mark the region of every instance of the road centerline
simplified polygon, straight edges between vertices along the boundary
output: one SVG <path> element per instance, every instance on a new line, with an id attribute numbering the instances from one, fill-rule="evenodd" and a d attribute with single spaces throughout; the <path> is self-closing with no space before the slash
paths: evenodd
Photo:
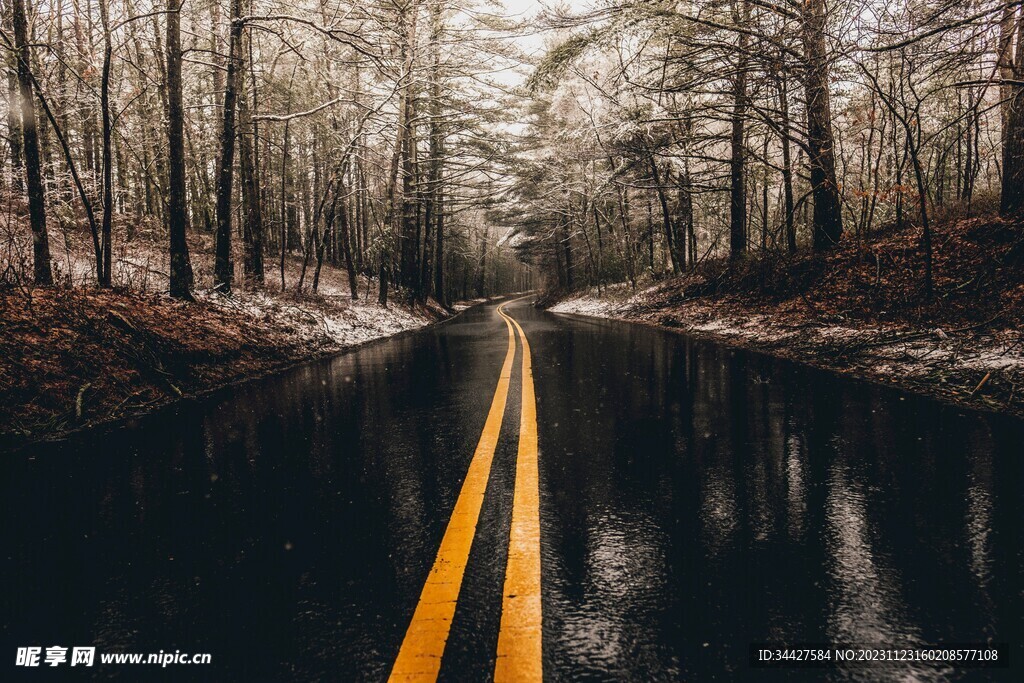
<path id="1" fill-rule="evenodd" d="M 476 530 L 505 411 L 516 349 L 513 322 L 502 313 L 498 310 L 506 324 L 508 332 L 508 348 L 485 424 L 434 562 L 423 589 L 389 677 L 389 681 L 436 681 L 439 672 Z"/>
<path id="2" fill-rule="evenodd" d="M 509 547 L 502 599 L 502 613 L 498 642 L 494 680 L 500 683 L 506 681 L 542 681 L 543 668 L 539 492 L 537 419 L 530 347 L 525 333 L 517 321 L 505 312 L 503 303 L 497 310 L 507 321 L 514 325 L 522 347 L 522 369 L 520 423 Z"/>

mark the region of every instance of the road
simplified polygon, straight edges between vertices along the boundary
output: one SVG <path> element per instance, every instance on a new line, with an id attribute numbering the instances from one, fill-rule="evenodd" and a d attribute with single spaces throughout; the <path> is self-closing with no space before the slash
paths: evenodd
<path id="1" fill-rule="evenodd" d="M 894 669 L 750 669 L 749 645 L 761 642 L 875 644 L 1009 642 L 1019 662 L 1021 634 L 1021 421 L 962 410 L 770 358 L 635 325 L 549 314 L 524 299 L 475 307 L 442 325 L 220 392 L 105 433 L 90 433 L 3 459 L 2 649 L 11 656 L 20 645 L 95 646 L 98 651 L 211 653 L 210 665 L 171 665 L 171 680 L 353 681 L 358 680 L 892 680 L 1020 680 L 1018 669 L 974 670 L 916 664 Z M 167 672 L 125 665 L 96 666 L 93 677 L 132 680 Z M 29 681 L 45 672 L 10 669 Z"/>

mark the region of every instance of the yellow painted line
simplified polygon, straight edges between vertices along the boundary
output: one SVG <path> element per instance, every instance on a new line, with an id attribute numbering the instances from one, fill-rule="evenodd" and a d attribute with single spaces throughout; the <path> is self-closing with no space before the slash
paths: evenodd
<path id="1" fill-rule="evenodd" d="M 429 574 L 388 681 L 431 682 L 437 679 L 476 529 L 505 410 L 515 354 L 515 336 L 511 322 L 503 314 L 508 330 L 508 349 L 484 427 L 433 565 Z"/>
<path id="2" fill-rule="evenodd" d="M 502 609 L 494 679 L 498 683 L 542 680 L 542 620 L 538 451 L 536 406 L 530 347 L 526 336 L 519 323 L 505 313 L 503 303 L 497 311 L 515 326 L 522 345 L 522 389 L 520 429 L 508 557 L 503 592 Z"/>

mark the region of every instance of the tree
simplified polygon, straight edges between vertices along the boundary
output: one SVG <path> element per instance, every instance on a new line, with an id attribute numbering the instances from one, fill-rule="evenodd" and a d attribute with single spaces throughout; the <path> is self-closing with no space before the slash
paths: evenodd
<path id="1" fill-rule="evenodd" d="M 814 249 L 828 249 L 838 244 L 842 234 L 842 209 L 836 171 L 829 84 L 829 59 L 825 38 L 826 13 L 824 0 L 807 0 L 802 7 L 802 36 L 804 51 L 805 81 L 807 120 L 807 146 L 810 181 L 814 202 Z"/>
<path id="2" fill-rule="evenodd" d="M 182 55 L 180 37 L 180 18 L 181 2 L 177 0 L 167 0 L 166 51 L 168 118 L 168 214 L 170 273 L 170 296 L 190 300 L 193 281 L 193 274 L 187 240 L 187 225 L 188 221 L 186 193 L 184 132 L 184 115 L 182 97 Z"/>
<path id="3" fill-rule="evenodd" d="M 264 234 L 258 166 L 258 126 L 252 117 L 252 110 L 257 104 L 257 92 L 255 74 L 255 66 L 250 58 L 250 80 L 247 87 L 238 96 L 239 130 L 238 140 L 239 148 L 239 169 L 241 177 L 243 226 L 242 231 L 244 251 L 244 272 L 247 280 L 251 285 L 262 286 L 264 282 Z M 240 73 L 238 79 L 241 84 L 247 79 Z M 251 54 L 251 38 L 248 46 Z"/>
<path id="4" fill-rule="evenodd" d="M 236 102 L 243 68 L 241 50 L 241 42 L 244 25 L 242 21 L 242 0 L 231 0 L 229 45 L 220 137 L 220 153 L 218 163 L 216 201 L 216 237 L 214 279 L 215 289 L 224 294 L 230 293 L 233 282 L 232 237 L 232 198 L 236 134 L 235 117 Z"/>
<path id="5" fill-rule="evenodd" d="M 1003 169 L 1000 204 L 1000 211 L 1006 216 L 1024 211 L 1024 38 L 1021 27 L 1020 8 L 1007 5 L 1004 11 L 1004 18 L 1000 26 L 1001 32 L 999 61 L 1003 83 L 1004 110 Z"/>
<path id="6" fill-rule="evenodd" d="M 745 168 L 745 124 L 746 124 L 749 34 L 745 32 L 738 33 L 737 62 L 733 79 L 733 105 L 730 142 L 731 153 L 730 160 L 730 257 L 736 259 L 743 255 L 747 246 L 747 222 Z M 736 26 L 744 27 L 750 24 L 750 8 L 748 2 L 741 2 L 739 6 L 733 5 L 733 19 Z"/>
<path id="7" fill-rule="evenodd" d="M 33 246 L 34 282 L 38 285 L 51 285 L 53 281 L 46 219 L 45 194 L 41 171 L 40 149 L 33 93 L 31 62 L 32 58 L 24 0 L 12 0 L 12 21 L 14 36 L 14 45 L 17 52 L 17 67 L 20 101 L 21 123 L 25 168 Z"/>
<path id="8" fill-rule="evenodd" d="M 99 0 L 103 37 L 103 56 L 101 82 L 101 97 L 102 137 L 102 208 L 101 243 L 102 259 L 99 269 L 98 284 L 102 287 L 110 287 L 112 283 L 112 222 L 114 209 L 113 196 L 113 122 L 110 103 L 110 88 L 113 51 L 111 29 L 109 18 L 107 0 Z"/>

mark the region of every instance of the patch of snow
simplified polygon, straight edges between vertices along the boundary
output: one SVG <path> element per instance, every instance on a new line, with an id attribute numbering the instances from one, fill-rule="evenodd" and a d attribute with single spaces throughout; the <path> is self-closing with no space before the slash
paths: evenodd
<path id="1" fill-rule="evenodd" d="M 798 326 L 787 323 L 784 315 L 748 314 L 727 304 L 711 306 L 695 302 L 692 307 L 675 310 L 668 307 L 640 308 L 646 295 L 657 292 L 657 285 L 631 297 L 625 284 L 608 287 L 601 297 L 593 290 L 574 295 L 551 307 L 550 311 L 606 318 L 659 322 L 666 313 L 673 314 L 673 327 L 679 330 L 728 338 L 738 338 L 758 343 L 776 344 L 793 339 L 797 344 L 821 347 L 823 354 L 827 348 L 846 348 L 860 357 L 862 367 L 868 362 L 869 373 L 879 376 L 891 376 L 895 374 L 926 375 L 934 372 L 936 368 L 1012 374 L 1024 372 L 1024 341 L 1018 331 L 1008 330 L 983 337 L 959 336 L 937 327 L 922 337 L 919 332 L 892 326 L 879 325 L 867 329 L 833 324 Z"/>
<path id="2" fill-rule="evenodd" d="M 634 295 L 629 287 L 628 283 L 617 283 L 604 287 L 600 294 L 593 288 L 566 299 L 547 309 L 552 312 L 594 316 L 595 317 L 615 317 L 626 312 L 639 302 L 640 294 Z"/>
<path id="3" fill-rule="evenodd" d="M 452 310 L 459 312 L 463 311 L 475 305 L 489 301 L 486 297 L 457 302 L 451 306 Z"/>
<path id="4" fill-rule="evenodd" d="M 585 295 L 575 298 L 564 300 L 549 309 L 552 312 L 585 315 L 600 317 L 611 317 L 616 310 L 617 306 L 613 302 Z"/>
<path id="5" fill-rule="evenodd" d="M 430 322 L 429 318 L 395 306 L 385 308 L 378 305 L 375 300 L 362 299 L 353 301 L 347 297 L 334 297 L 324 296 L 308 299 L 291 299 L 258 291 L 236 291 L 229 297 L 199 291 L 196 296 L 214 305 L 241 313 L 259 321 L 271 321 L 290 328 L 298 339 L 315 347 L 348 347 L 422 327 Z"/>

